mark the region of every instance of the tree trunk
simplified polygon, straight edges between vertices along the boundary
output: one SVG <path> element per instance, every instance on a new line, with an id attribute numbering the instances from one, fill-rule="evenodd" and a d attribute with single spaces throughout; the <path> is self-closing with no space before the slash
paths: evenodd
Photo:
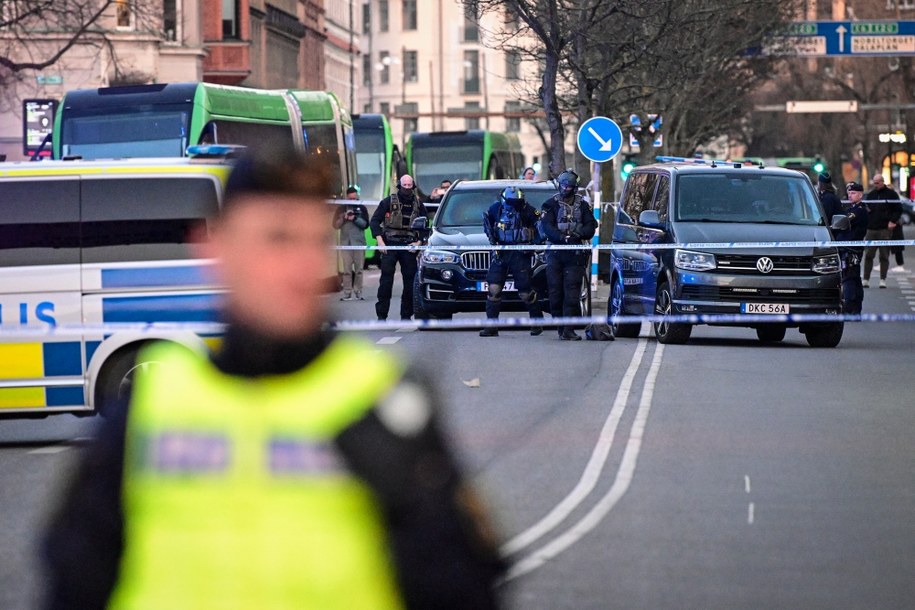
<path id="1" fill-rule="evenodd" d="M 565 153 L 564 146 L 565 132 L 558 104 L 556 92 L 556 82 L 560 58 L 556 52 L 547 47 L 544 60 L 544 70 L 542 80 L 542 85 L 539 92 L 550 133 L 550 161 L 549 165 L 550 177 L 557 177 L 565 167 Z"/>

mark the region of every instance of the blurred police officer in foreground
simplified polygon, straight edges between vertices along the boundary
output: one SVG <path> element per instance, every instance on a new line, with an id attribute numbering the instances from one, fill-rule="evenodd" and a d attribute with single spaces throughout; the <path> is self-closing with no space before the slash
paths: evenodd
<path id="1" fill-rule="evenodd" d="M 400 265 L 403 286 L 400 309 L 401 320 L 410 320 L 413 314 L 412 290 L 417 267 L 416 252 L 408 250 L 387 250 L 385 246 L 396 246 L 417 245 L 421 244 L 421 236 L 412 227 L 413 221 L 419 217 L 427 217 L 427 210 L 415 192 L 415 184 L 412 177 L 405 174 L 399 179 L 396 191 L 388 197 L 381 200 L 371 219 L 370 225 L 381 254 L 381 270 L 376 307 L 376 313 L 379 320 L 386 320 L 389 312 L 396 266 Z"/>
<path id="2" fill-rule="evenodd" d="M 840 247 L 843 309 L 844 313 L 855 314 L 861 314 L 864 293 L 861 275 L 861 262 L 864 249 L 860 247 Z M 853 182 L 848 184 L 846 188 L 849 204 L 840 214 L 846 215 L 846 219 L 841 222 L 841 227 L 833 229 L 834 237 L 837 241 L 860 241 L 865 239 L 868 223 L 868 214 L 867 209 L 862 200 L 864 188 L 860 183 Z"/>
<path id="3" fill-rule="evenodd" d="M 534 242 L 539 211 L 525 201 L 523 191 L 516 187 L 506 187 L 500 195 L 500 200 L 494 203 L 483 215 L 483 229 L 492 245 L 521 245 L 530 244 Z M 527 307 L 531 318 L 542 318 L 543 314 L 538 303 L 538 295 L 531 285 L 531 252 L 522 250 L 493 250 L 487 275 L 488 290 L 486 306 L 486 318 L 492 320 L 498 319 L 501 307 L 501 297 L 508 274 L 511 274 L 520 298 Z M 498 329 L 493 326 L 480 330 L 480 336 L 498 336 Z M 530 335 L 541 335 L 542 326 L 531 326 Z"/>
<path id="4" fill-rule="evenodd" d="M 547 242 L 551 244 L 561 244 L 580 245 L 589 242 L 595 234 L 597 223 L 590 205 L 577 192 L 580 177 L 571 170 L 566 170 L 558 176 L 559 193 L 545 202 L 542 207 L 541 227 Z M 585 268 L 591 253 L 586 249 L 569 250 L 552 250 L 547 252 L 547 275 L 551 312 L 553 316 L 573 317 L 582 315 L 580 304 L 581 287 L 585 274 Z M 560 326 L 558 330 L 562 340 L 581 340 L 581 336 L 576 333 L 571 326 Z"/>
<path id="5" fill-rule="evenodd" d="M 241 159 L 229 179 L 224 208 L 210 226 L 210 240 L 199 244 L 200 254 L 215 259 L 218 278 L 228 290 L 225 305 L 228 324 L 221 349 L 210 357 L 173 343 L 152 344 L 139 358 L 157 363 L 138 376 L 119 414 L 108 419 L 84 457 L 50 529 L 44 549 L 49 566 L 48 608 L 271 609 L 491 608 L 497 605 L 490 587 L 502 569 L 490 532 L 441 435 L 432 390 L 391 354 L 356 336 L 322 333 L 329 309 L 321 288 L 335 261 L 330 207 L 324 201 L 331 192 L 329 171 L 289 152 L 281 157 Z"/>

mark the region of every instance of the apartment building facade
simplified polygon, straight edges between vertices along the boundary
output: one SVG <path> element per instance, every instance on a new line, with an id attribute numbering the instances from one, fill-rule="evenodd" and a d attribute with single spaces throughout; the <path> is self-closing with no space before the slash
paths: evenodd
<path id="1" fill-rule="evenodd" d="M 407 134 L 416 131 L 446 131 L 477 129 L 518 133 L 528 164 L 544 157 L 543 143 L 532 126 L 519 116 L 532 83 L 538 79 L 537 66 L 511 50 L 497 47 L 493 32 L 502 32 L 513 27 L 511 17 L 503 13 L 472 14 L 457 0 L 361 0 L 360 31 L 360 83 L 355 105 L 356 111 L 382 113 L 390 117 L 395 142 L 402 143 Z"/>

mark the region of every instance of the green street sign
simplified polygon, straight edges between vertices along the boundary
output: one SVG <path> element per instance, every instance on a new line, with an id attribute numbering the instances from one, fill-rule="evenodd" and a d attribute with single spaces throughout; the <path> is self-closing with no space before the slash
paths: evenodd
<path id="1" fill-rule="evenodd" d="M 852 22 L 851 27 L 851 33 L 857 35 L 893 35 L 899 33 L 899 22 Z"/>
<path id="2" fill-rule="evenodd" d="M 63 80 L 62 76 L 58 75 L 42 75 L 40 74 L 36 76 L 37 84 L 42 85 L 59 85 L 63 84 Z"/>

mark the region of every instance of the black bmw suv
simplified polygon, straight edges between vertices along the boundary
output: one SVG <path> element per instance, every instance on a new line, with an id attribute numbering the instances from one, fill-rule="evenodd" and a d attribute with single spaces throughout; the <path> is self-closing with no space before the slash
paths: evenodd
<path id="1" fill-rule="evenodd" d="M 459 181 L 454 183 L 443 199 L 432 222 L 432 231 L 428 243 L 430 247 L 421 253 L 413 288 L 414 311 L 417 318 L 450 319 L 454 313 L 484 311 L 487 293 L 486 277 L 490 262 L 491 251 L 482 224 L 482 215 L 499 197 L 501 192 L 508 186 L 518 187 L 524 192 L 526 200 L 537 209 L 558 191 L 554 183 L 516 180 L 486 180 L 482 181 Z M 534 252 L 532 282 L 545 312 L 549 310 L 545 266 L 542 253 Z M 525 309 L 509 276 L 502 294 L 502 311 L 521 311 Z M 453 249 L 454 246 L 478 246 L 479 249 Z"/>

